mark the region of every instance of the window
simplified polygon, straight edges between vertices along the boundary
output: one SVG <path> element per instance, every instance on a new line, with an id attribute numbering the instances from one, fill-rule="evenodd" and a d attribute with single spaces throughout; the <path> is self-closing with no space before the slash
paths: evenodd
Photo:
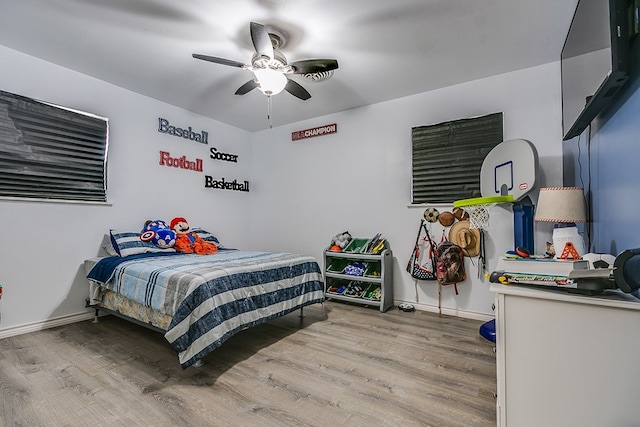
<path id="1" fill-rule="evenodd" d="M 86 113 L 74 111 L 6 92 L 0 90 L 0 196 L 21 198 L 38 199 L 106 202 L 106 167 L 108 132 L 108 120 Z"/>
<path id="2" fill-rule="evenodd" d="M 480 174 L 482 163 L 485 157 L 495 146 L 503 141 L 503 113 L 496 113 L 485 116 L 445 122 L 438 124 L 412 128 L 412 204 L 433 203 L 452 203 L 458 200 L 480 197 Z"/>

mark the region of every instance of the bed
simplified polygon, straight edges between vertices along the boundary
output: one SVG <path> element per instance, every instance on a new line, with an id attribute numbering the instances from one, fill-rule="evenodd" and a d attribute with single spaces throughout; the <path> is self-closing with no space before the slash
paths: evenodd
<path id="1" fill-rule="evenodd" d="M 140 233 L 111 231 L 111 240 L 115 252 L 107 250 L 112 255 L 85 260 L 85 267 L 89 284 L 88 306 L 97 310 L 103 310 L 162 332 L 177 354 L 182 369 L 201 364 L 203 357 L 220 346 L 232 336 L 244 329 L 261 324 L 311 305 L 324 302 L 322 271 L 314 258 L 298 254 L 250 251 L 221 248 L 216 254 L 208 255 L 185 254 L 165 249 L 160 251 L 139 240 Z M 210 234 L 201 230 L 203 237 Z"/>

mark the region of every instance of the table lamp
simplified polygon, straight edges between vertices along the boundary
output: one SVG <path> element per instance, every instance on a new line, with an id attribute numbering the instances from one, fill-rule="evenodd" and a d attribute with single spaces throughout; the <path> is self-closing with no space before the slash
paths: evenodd
<path id="1" fill-rule="evenodd" d="M 583 223 L 587 221 L 583 188 L 575 187 L 549 187 L 540 189 L 537 206 L 534 217 L 534 221 L 554 222 L 553 241 L 556 259 L 577 259 L 586 253 L 584 239 L 579 235 L 576 223 Z"/>

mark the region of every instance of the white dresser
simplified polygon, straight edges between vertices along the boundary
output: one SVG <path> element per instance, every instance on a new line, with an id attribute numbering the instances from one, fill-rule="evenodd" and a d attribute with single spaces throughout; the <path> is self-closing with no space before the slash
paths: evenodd
<path id="1" fill-rule="evenodd" d="M 594 296 L 582 296 L 555 289 L 541 289 L 515 285 L 492 284 L 490 288 L 496 295 L 497 426 L 522 427 L 567 427 L 640 426 L 640 301 L 626 294 L 617 292 Z"/>

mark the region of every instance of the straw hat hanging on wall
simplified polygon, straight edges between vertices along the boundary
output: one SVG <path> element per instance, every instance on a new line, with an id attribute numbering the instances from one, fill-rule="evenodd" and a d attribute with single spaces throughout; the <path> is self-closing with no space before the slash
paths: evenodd
<path id="1" fill-rule="evenodd" d="M 478 256 L 480 251 L 480 231 L 476 228 L 470 228 L 470 220 L 465 220 L 459 221 L 452 225 L 449 234 L 449 241 L 461 247 L 466 255 L 470 257 Z"/>

